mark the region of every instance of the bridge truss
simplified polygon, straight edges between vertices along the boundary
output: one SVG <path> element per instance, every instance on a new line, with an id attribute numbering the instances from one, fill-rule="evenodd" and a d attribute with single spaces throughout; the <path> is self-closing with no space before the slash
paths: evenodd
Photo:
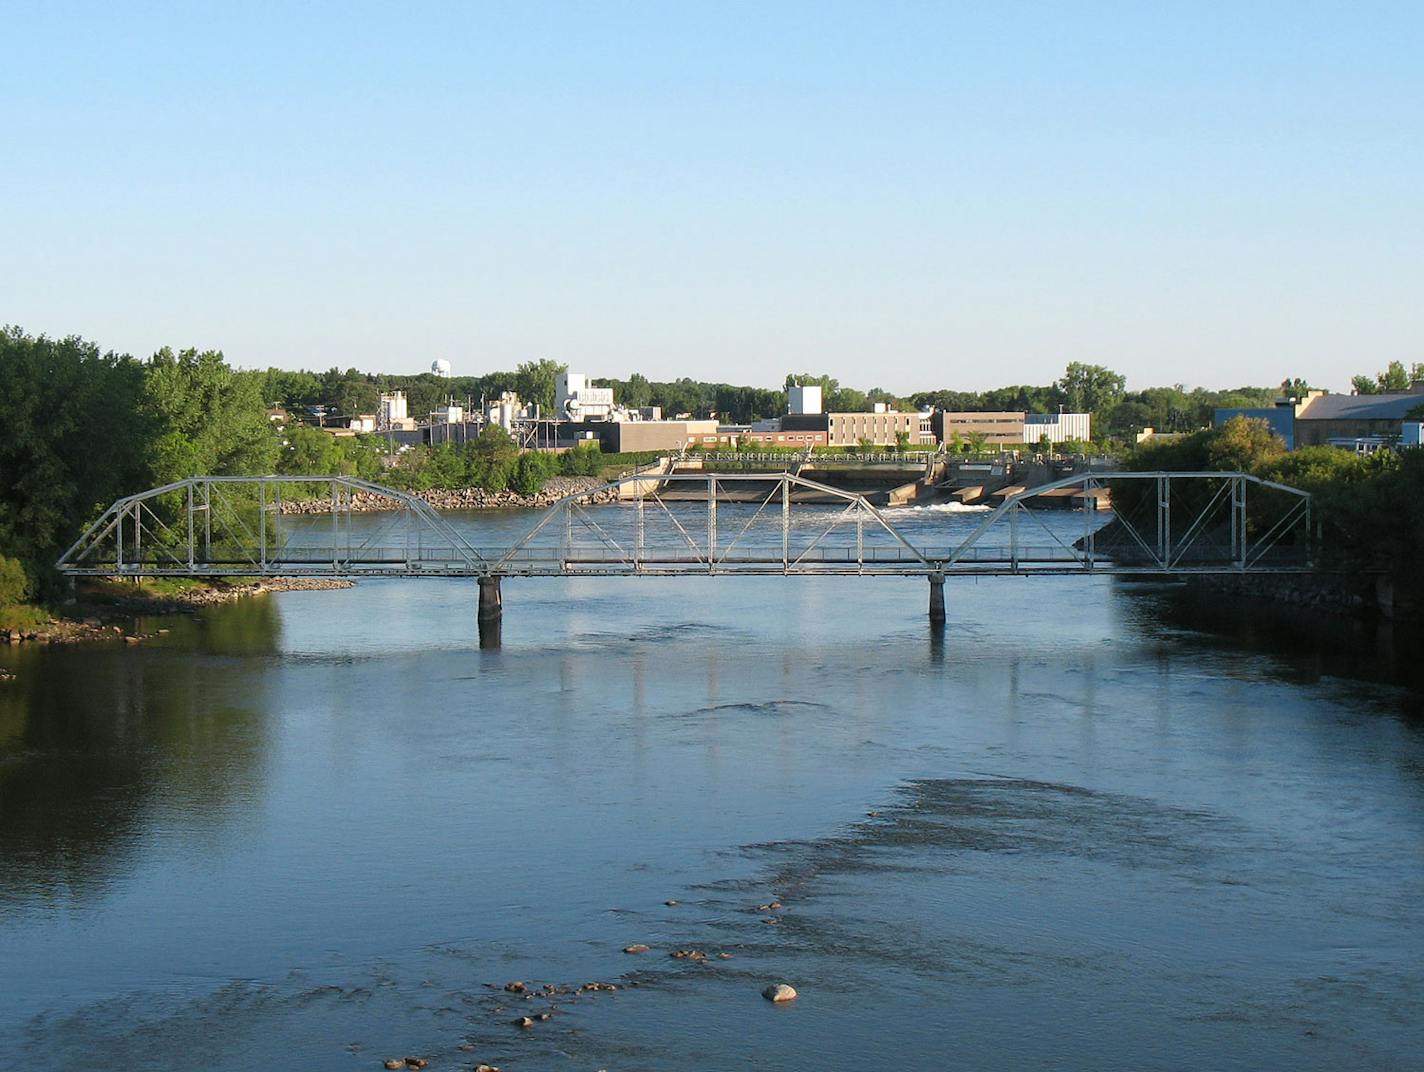
<path id="1" fill-rule="evenodd" d="M 1303 572 L 1310 568 L 1312 538 L 1309 494 L 1240 473 L 1086 473 L 1011 494 L 961 537 L 942 546 L 910 541 L 892 519 L 859 496 L 785 471 L 772 473 L 635 473 L 559 500 L 511 543 L 491 548 L 472 544 L 457 525 L 414 495 L 350 477 L 193 477 L 121 499 L 108 508 L 63 555 L 56 566 L 69 576 L 164 577 L 474 577 L 478 582 L 480 646 L 499 647 L 503 577 L 762 574 L 927 576 L 931 624 L 945 623 L 944 581 L 950 576 Z M 1045 504 L 1081 507 L 1081 530 L 1049 522 Z"/>
<path id="2" fill-rule="evenodd" d="M 57 567 L 67 574 L 113 577 L 558 577 L 631 574 L 936 575 L 1241 572 L 1297 572 L 1310 568 L 1310 494 L 1242 473 L 1086 473 L 1015 493 L 953 542 L 910 541 L 892 518 L 857 495 L 786 471 L 778 473 L 637 473 L 561 499 L 509 544 L 481 548 L 418 496 L 351 477 L 192 477 L 116 501 L 62 556 Z M 1050 504 L 1078 508 L 1083 524 L 1076 530 L 1048 523 Z M 1111 498 L 1112 514 L 1097 508 Z"/>
<path id="3" fill-rule="evenodd" d="M 821 575 L 1002 575 L 1006 574 L 1298 572 L 1310 568 L 1311 506 L 1308 493 L 1241 473 L 1086 473 L 1012 494 L 962 536 L 911 541 L 897 525 L 898 513 L 878 511 L 862 497 L 789 472 L 634 474 L 560 500 L 508 544 L 478 547 L 456 524 L 415 495 L 350 477 L 193 477 L 121 499 L 106 510 L 59 560 L 58 568 L 67 574 L 140 577 L 289 576 L 538 576 L 736 574 Z M 1081 527 L 1050 524 L 1046 506 L 1079 507 Z M 1110 499 L 1112 513 L 1097 507 Z"/>

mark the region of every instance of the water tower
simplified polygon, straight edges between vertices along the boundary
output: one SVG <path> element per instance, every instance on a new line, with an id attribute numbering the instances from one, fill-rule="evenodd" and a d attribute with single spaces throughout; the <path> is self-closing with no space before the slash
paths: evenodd
<path id="1" fill-rule="evenodd" d="M 437 359 L 431 363 L 431 373 L 440 378 L 450 378 L 452 373 L 452 367 L 450 362 L 445 359 Z"/>

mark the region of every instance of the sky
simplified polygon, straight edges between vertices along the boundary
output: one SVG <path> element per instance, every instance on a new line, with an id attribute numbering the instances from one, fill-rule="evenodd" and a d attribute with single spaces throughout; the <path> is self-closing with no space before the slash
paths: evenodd
<path id="1" fill-rule="evenodd" d="M 20 3 L 0 1 L 0 322 L 144 356 L 163 345 L 220 349 L 239 366 L 421 372 L 437 357 L 472 375 L 547 356 L 595 376 L 704 379 L 778 387 L 788 371 L 830 374 L 850 385 L 900 391 L 1052 382 L 1070 360 L 1103 364 L 1127 375 L 1129 386 L 1274 384 L 1289 376 L 1341 390 L 1353 374 L 1424 360 L 1424 11 L 1420 3 L 718 3 Z"/>

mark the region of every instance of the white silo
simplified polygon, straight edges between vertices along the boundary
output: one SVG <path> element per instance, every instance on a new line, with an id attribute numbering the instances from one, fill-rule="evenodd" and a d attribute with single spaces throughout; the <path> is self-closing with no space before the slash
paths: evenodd
<path id="1" fill-rule="evenodd" d="M 450 378 L 452 371 L 451 363 L 447 360 L 442 358 L 432 362 L 430 371 L 436 376 L 442 378 Z"/>

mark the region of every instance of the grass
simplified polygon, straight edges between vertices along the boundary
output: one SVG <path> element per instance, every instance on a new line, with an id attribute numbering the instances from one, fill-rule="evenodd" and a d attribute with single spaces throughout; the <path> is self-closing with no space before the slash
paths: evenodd
<path id="1" fill-rule="evenodd" d="M 0 606 L 0 629 L 15 630 L 34 630 L 46 625 L 50 617 L 49 612 L 42 607 L 26 604 Z"/>

